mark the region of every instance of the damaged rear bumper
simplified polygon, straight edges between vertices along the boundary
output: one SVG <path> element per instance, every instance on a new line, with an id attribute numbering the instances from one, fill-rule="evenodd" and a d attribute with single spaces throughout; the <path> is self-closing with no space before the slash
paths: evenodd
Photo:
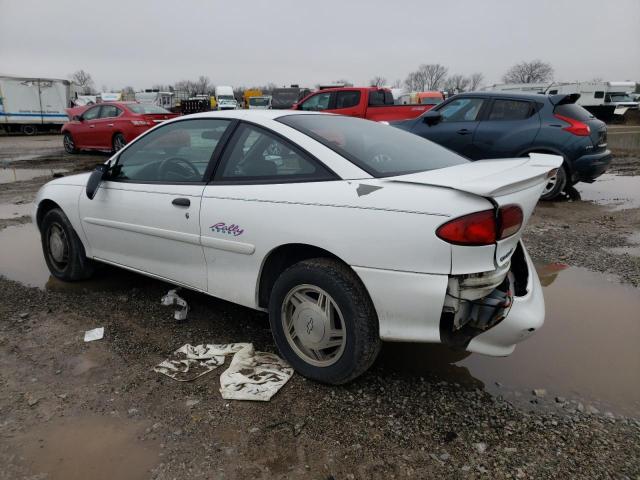
<path id="1" fill-rule="evenodd" d="M 536 271 L 530 258 L 523 246 L 519 244 L 507 272 L 496 271 L 484 278 L 466 278 L 457 282 L 450 281 L 440 326 L 441 339 L 443 343 L 472 352 L 496 356 L 505 356 L 513 352 L 516 344 L 532 335 L 544 323 L 545 309 L 541 286 Z"/>

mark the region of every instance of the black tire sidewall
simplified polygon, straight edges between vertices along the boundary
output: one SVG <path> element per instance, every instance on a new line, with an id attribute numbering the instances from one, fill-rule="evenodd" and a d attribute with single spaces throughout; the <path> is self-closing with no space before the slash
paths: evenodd
<path id="1" fill-rule="evenodd" d="M 40 227 L 42 248 L 46 263 L 53 276 L 61 280 L 68 281 L 73 281 L 88 278 L 93 272 L 93 266 L 90 260 L 86 258 L 84 247 L 81 242 L 71 224 L 65 214 L 59 208 L 55 208 L 45 213 Z M 68 247 L 68 260 L 65 267 L 61 269 L 51 260 L 49 253 L 49 239 L 48 233 L 51 225 L 57 223 L 64 231 Z"/>
<path id="2" fill-rule="evenodd" d="M 558 180 L 556 184 L 552 190 L 548 193 L 541 196 L 541 200 L 548 201 L 554 200 L 558 198 L 567 185 L 567 180 L 568 176 L 567 173 L 566 168 L 563 164 L 558 170 L 557 174 Z"/>
<path id="3" fill-rule="evenodd" d="M 71 154 L 77 152 L 77 148 L 75 144 L 75 142 L 72 135 L 70 133 L 66 132 L 65 132 L 64 136 L 66 139 L 66 137 L 70 138 L 73 143 L 74 147 L 73 149 L 69 149 L 64 141 L 63 139 L 63 146 L 66 152 Z"/>
<path id="4" fill-rule="evenodd" d="M 360 305 L 361 295 L 353 295 L 339 286 L 334 275 L 327 269 L 321 268 L 310 268 L 302 263 L 292 266 L 280 276 L 274 286 L 269 304 L 269 315 L 271 327 L 275 342 L 284 358 L 293 366 L 296 371 L 304 376 L 323 383 L 337 384 L 345 382 L 356 376 L 349 374 L 359 362 L 359 356 L 366 338 L 360 338 L 359 331 L 355 322 L 361 319 L 361 311 L 367 305 Z M 324 367 L 314 366 L 301 359 L 290 346 L 284 333 L 281 318 L 281 309 L 284 299 L 291 289 L 302 284 L 314 285 L 322 289 L 330 295 L 338 306 L 342 314 L 347 337 L 344 350 L 340 358 L 334 364 Z M 365 288 L 358 285 L 353 285 L 353 289 Z M 375 327 L 377 334 L 377 321 Z M 366 300 L 370 302 L 367 295 Z"/>
<path id="5" fill-rule="evenodd" d="M 116 140 L 119 138 L 121 138 L 123 143 L 123 147 L 120 149 L 124 148 L 124 145 L 126 145 L 126 139 L 125 139 L 123 134 L 121 133 L 117 133 L 113 136 L 112 143 L 112 149 L 114 153 L 118 152 L 117 148 L 116 147 Z"/>

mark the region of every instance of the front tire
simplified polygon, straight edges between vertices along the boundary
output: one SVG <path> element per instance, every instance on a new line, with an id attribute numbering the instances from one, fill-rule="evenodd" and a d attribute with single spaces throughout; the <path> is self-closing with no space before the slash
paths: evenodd
<path id="1" fill-rule="evenodd" d="M 275 342 L 284 358 L 303 376 L 323 383 L 334 384 L 346 383 L 365 372 L 373 363 L 381 347 L 377 315 L 372 302 L 362 282 L 349 267 L 333 259 L 320 258 L 302 261 L 285 270 L 276 281 L 270 296 L 269 313 L 271 327 Z"/>
<path id="2" fill-rule="evenodd" d="M 84 247 L 68 219 L 61 209 L 55 208 L 45 214 L 40 227 L 43 252 L 48 268 L 53 276 L 64 281 L 74 281 L 86 279 L 92 276 L 94 269 L 93 262 L 86 257 Z"/>
<path id="3" fill-rule="evenodd" d="M 113 138 L 112 143 L 112 149 L 114 153 L 122 149 L 126 144 L 127 143 L 125 138 L 123 134 L 121 133 L 116 133 Z"/>
<path id="4" fill-rule="evenodd" d="M 78 152 L 78 149 L 77 149 L 73 138 L 71 134 L 67 132 L 64 133 L 63 141 L 63 145 L 66 152 L 70 154 L 74 154 Z"/>
<path id="5" fill-rule="evenodd" d="M 564 166 L 561 166 L 558 170 L 557 174 L 553 177 L 549 178 L 547 183 L 540 198 L 546 201 L 557 199 L 561 194 L 564 190 L 567 185 L 567 179 L 568 175 Z"/>

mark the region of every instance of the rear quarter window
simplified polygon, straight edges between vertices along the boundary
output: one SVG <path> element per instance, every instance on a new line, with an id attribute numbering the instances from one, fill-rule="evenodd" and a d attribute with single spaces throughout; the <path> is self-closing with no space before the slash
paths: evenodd
<path id="1" fill-rule="evenodd" d="M 554 112 L 555 113 L 580 121 L 586 121 L 594 118 L 594 116 L 589 112 L 581 106 L 576 104 L 563 104 L 555 107 Z"/>
<path id="2" fill-rule="evenodd" d="M 496 99 L 493 103 L 488 120 L 503 120 L 508 121 L 519 120 L 523 120 L 531 116 L 534 111 L 530 102 L 504 99 Z"/>

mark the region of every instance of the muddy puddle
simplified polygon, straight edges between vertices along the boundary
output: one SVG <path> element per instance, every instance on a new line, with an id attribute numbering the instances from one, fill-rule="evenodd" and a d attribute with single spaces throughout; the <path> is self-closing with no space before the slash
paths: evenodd
<path id="1" fill-rule="evenodd" d="M 556 265 L 539 266 L 546 304 L 546 320 L 544 326 L 531 338 L 517 346 L 515 352 L 509 357 L 497 358 L 463 352 L 454 352 L 442 346 L 389 344 L 383 350 L 383 365 L 394 370 L 410 370 L 417 374 L 434 375 L 448 381 L 483 389 L 495 395 L 502 395 L 515 403 L 528 402 L 534 398 L 531 394 L 532 389 L 546 389 L 548 393 L 539 402 L 554 402 L 555 395 L 592 405 L 601 410 L 636 416 L 640 415 L 640 385 L 638 374 L 640 370 L 640 351 L 637 346 L 640 335 L 640 290 L 620 284 L 604 275 L 584 269 Z"/>
<path id="2" fill-rule="evenodd" d="M 17 168 L 0 168 L 0 184 L 31 180 L 40 177 L 52 177 L 56 174 L 61 174 L 69 170 L 66 169 L 39 169 Z"/>
<path id="3" fill-rule="evenodd" d="M 16 449 L 23 460 L 23 465 L 35 475 L 31 478 L 46 478 L 52 480 L 79 480 L 146 479 L 151 478 L 150 470 L 157 464 L 159 459 L 156 446 L 147 441 L 139 440 L 139 436 L 144 433 L 144 425 L 135 422 L 111 418 L 91 417 L 93 418 L 75 418 L 41 425 L 23 435 L 12 440 L 16 445 Z"/>
<path id="4" fill-rule="evenodd" d="M 575 188 L 579 194 L 579 199 L 593 202 L 597 204 L 611 207 L 615 210 L 619 210 L 635 208 L 640 208 L 640 176 L 626 176 L 610 174 L 604 174 L 591 184 L 583 183 L 576 184 Z"/>
<path id="5" fill-rule="evenodd" d="M 17 218 L 23 216 L 30 216 L 32 213 L 34 207 L 34 203 L 24 202 L 25 203 L 7 204 L 0 204 L 0 220 Z"/>
<path id="6" fill-rule="evenodd" d="M 69 283 L 58 280 L 50 275 L 41 250 L 40 233 L 32 223 L 6 227 L 0 231 L 0 275 L 28 286 L 54 291 L 76 291 L 81 292 L 86 290 L 103 291 L 125 291 L 141 285 L 147 285 L 156 281 L 140 275 L 124 270 L 101 265 L 99 270 L 93 278 L 89 280 Z"/>

